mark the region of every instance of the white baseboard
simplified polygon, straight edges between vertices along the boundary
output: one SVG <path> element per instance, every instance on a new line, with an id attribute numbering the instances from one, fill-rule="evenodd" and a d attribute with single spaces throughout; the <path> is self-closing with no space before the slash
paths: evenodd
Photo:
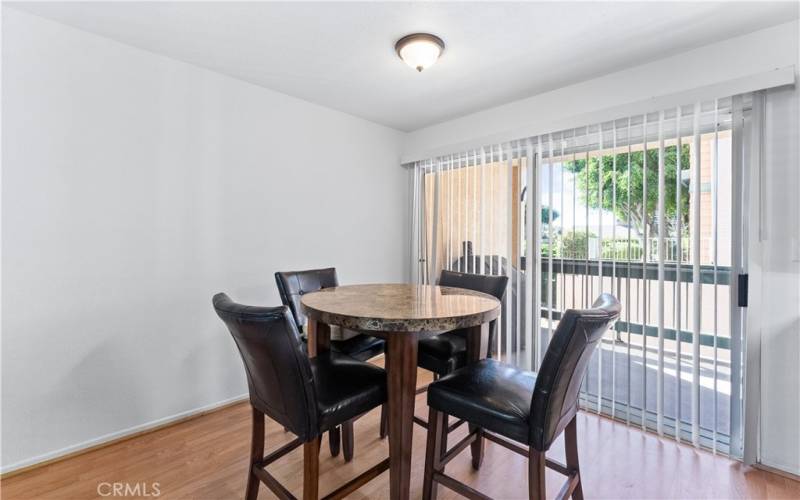
<path id="1" fill-rule="evenodd" d="M 51 462 L 60 458 L 76 454 L 88 449 L 95 448 L 111 442 L 117 441 L 129 436 L 165 426 L 178 421 L 184 420 L 190 417 L 217 409 L 241 401 L 248 400 L 248 394 L 243 394 L 204 406 L 182 412 L 94 438 L 89 440 L 36 456 L 8 465 L 0 466 L 0 474 L 8 474 L 21 469 L 26 469 L 47 462 Z"/>
<path id="2" fill-rule="evenodd" d="M 762 462 L 753 464 L 753 467 L 786 477 L 796 481 L 800 481 L 800 469 L 787 464 L 777 463 L 767 463 Z"/>

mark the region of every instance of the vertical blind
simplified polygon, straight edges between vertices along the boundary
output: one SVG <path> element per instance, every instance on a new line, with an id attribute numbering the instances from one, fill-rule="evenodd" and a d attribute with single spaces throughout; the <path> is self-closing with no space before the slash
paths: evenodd
<path id="1" fill-rule="evenodd" d="M 412 202 L 412 282 L 434 285 L 442 269 L 510 277 L 493 351 L 501 360 L 536 371 L 565 309 L 589 307 L 602 291 L 616 295 L 624 307 L 620 318 L 598 347 L 580 393 L 582 407 L 675 439 L 737 457 L 742 455 L 742 323 L 737 301 L 737 275 L 741 266 L 742 188 L 737 184 L 742 156 L 741 125 L 750 97 L 736 96 L 666 109 L 432 158 L 411 164 Z"/>

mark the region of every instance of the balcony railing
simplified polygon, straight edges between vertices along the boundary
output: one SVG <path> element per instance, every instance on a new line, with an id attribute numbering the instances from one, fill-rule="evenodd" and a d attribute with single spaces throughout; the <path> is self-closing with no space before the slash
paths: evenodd
<path id="1" fill-rule="evenodd" d="M 545 254 L 541 258 L 541 296 L 540 313 L 542 318 L 551 318 L 556 321 L 561 318 L 561 310 L 554 307 L 551 314 L 547 307 L 547 282 L 553 287 L 553 296 L 558 297 L 558 276 L 585 276 L 599 278 L 601 271 L 603 277 L 617 279 L 616 289 L 622 290 L 627 279 L 658 282 L 658 263 L 654 262 L 617 261 L 605 260 L 548 258 Z M 465 259 L 461 257 L 453 262 L 453 269 L 469 272 L 480 272 L 480 262 L 484 263 L 484 274 L 505 274 L 506 259 L 498 256 L 471 256 Z M 729 286 L 731 281 L 732 268 L 724 266 L 700 265 L 700 284 L 707 285 Z M 677 283 L 679 276 L 681 284 L 691 285 L 694 279 L 694 270 L 692 264 L 683 264 L 679 266 L 674 262 L 665 262 L 664 267 L 664 276 L 665 282 Z M 521 258 L 521 272 L 512 265 L 510 287 L 512 314 L 516 316 L 517 292 L 521 295 L 520 305 L 526 303 L 524 285 L 525 259 Z M 645 325 L 634 321 L 628 322 L 623 319 L 616 322 L 614 329 L 619 332 L 658 338 L 658 327 L 650 324 Z M 700 332 L 700 345 L 722 349 L 730 349 L 730 337 L 707 332 Z M 516 332 L 516 322 L 501 325 L 501 338 L 505 340 L 507 327 L 511 327 L 511 338 L 512 348 L 516 348 L 517 344 L 524 348 L 524 338 Z M 675 328 L 664 327 L 664 340 L 677 340 L 678 332 Z M 681 329 L 680 338 L 682 342 L 693 343 L 693 331 Z M 522 321 L 525 321 L 527 307 L 523 306 L 520 312 Z M 553 280 L 547 279 L 552 261 Z M 689 299 L 687 293 L 682 300 Z"/>
<path id="2" fill-rule="evenodd" d="M 600 276 L 602 264 L 602 277 L 617 279 L 617 290 L 623 286 L 623 281 L 629 279 L 658 281 L 658 264 L 654 262 L 643 263 L 630 261 L 620 262 L 553 258 L 552 263 L 552 271 L 554 279 L 559 275 Z M 729 286 L 731 279 L 731 267 L 700 265 L 700 284 L 716 284 L 722 286 Z M 680 275 L 680 282 L 691 284 L 694 279 L 694 271 L 692 265 L 683 264 L 679 266 L 673 262 L 664 264 L 664 282 L 677 282 Z M 547 279 L 551 263 L 544 255 L 541 262 L 543 304 L 541 306 L 541 318 L 561 319 L 561 311 L 553 309 L 552 314 L 547 308 L 545 287 L 549 281 L 554 287 L 556 282 Z M 658 327 L 620 320 L 613 326 L 616 331 L 640 335 L 644 334 L 649 337 L 658 337 Z M 704 346 L 715 346 L 715 334 L 700 332 L 700 344 Z M 721 349 L 730 349 L 730 338 L 716 335 L 716 346 Z M 677 340 L 678 330 L 671 328 L 664 328 L 664 336 L 665 340 Z M 681 329 L 680 334 L 681 341 L 692 343 L 694 332 Z M 554 296 L 558 292 L 554 290 Z"/>

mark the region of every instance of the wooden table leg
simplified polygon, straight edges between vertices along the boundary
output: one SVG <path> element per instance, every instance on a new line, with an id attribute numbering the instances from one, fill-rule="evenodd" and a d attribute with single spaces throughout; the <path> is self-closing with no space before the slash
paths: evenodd
<path id="1" fill-rule="evenodd" d="M 411 461 L 414 407 L 416 391 L 418 341 L 418 334 L 413 333 L 395 333 L 388 335 L 386 352 L 388 387 L 388 413 L 390 468 L 390 498 L 394 500 L 409 499 L 410 492 Z"/>
<path id="2" fill-rule="evenodd" d="M 467 362 L 471 363 L 487 357 L 489 346 L 488 347 L 489 335 L 489 323 L 486 323 L 467 329 Z M 484 440 L 480 430 L 477 438 L 471 443 L 472 465 L 475 470 L 479 469 L 482 463 L 484 455 Z M 471 433 L 476 427 L 470 424 L 469 429 Z"/>
<path id="3" fill-rule="evenodd" d="M 489 328 L 490 323 L 486 323 L 467 329 L 467 362 L 470 363 L 486 358 L 488 356 Z"/>
<path id="4" fill-rule="evenodd" d="M 318 353 L 324 352 L 330 350 L 330 326 L 328 325 L 309 318 L 306 329 L 307 333 L 307 344 L 308 356 L 311 358 L 316 357 Z"/>

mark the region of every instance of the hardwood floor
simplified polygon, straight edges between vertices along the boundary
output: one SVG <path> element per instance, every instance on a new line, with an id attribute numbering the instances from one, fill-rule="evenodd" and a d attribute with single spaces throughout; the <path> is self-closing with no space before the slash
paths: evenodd
<path id="1" fill-rule="evenodd" d="M 242 499 L 246 485 L 250 432 L 250 407 L 241 403 L 183 423 L 5 479 L 0 484 L 3 500 L 114 498 L 98 494 L 98 485 L 105 494 L 116 483 L 126 483 L 153 497 L 157 487 L 161 498 Z M 745 467 L 736 462 L 653 436 L 597 416 L 581 412 L 578 417 L 578 438 L 584 494 L 588 498 L 629 499 L 670 498 L 800 498 L 800 483 L 765 471 Z M 482 470 L 476 473 L 471 469 L 469 453 L 462 453 L 447 466 L 448 473 L 498 500 L 527 498 L 527 466 L 522 457 L 497 445 L 487 442 Z M 332 459 L 325 439 L 320 456 L 320 494 L 324 495 L 388 456 L 388 441 L 379 439 L 380 410 L 376 409 L 355 423 L 355 459 L 348 465 L 341 456 Z M 270 471 L 296 496 L 302 493 L 302 446 L 271 466 Z M 420 499 L 424 465 L 425 430 L 414 425 L 411 497 Z M 388 471 L 349 497 L 355 499 L 388 498 Z M 293 436 L 269 420 L 266 431 L 266 450 L 270 451 L 291 440 Z M 552 499 L 564 479 L 557 473 L 547 470 L 547 495 Z M 424 393 L 417 396 L 417 415 L 427 417 Z M 459 496 L 440 486 L 438 499 L 453 499 Z M 451 445 L 467 432 L 463 425 L 449 437 Z M 556 442 L 552 456 L 563 461 L 563 443 Z M 263 485 L 259 494 L 261 499 L 274 498 Z M 430 375 L 420 370 L 420 384 L 429 382 Z"/>

